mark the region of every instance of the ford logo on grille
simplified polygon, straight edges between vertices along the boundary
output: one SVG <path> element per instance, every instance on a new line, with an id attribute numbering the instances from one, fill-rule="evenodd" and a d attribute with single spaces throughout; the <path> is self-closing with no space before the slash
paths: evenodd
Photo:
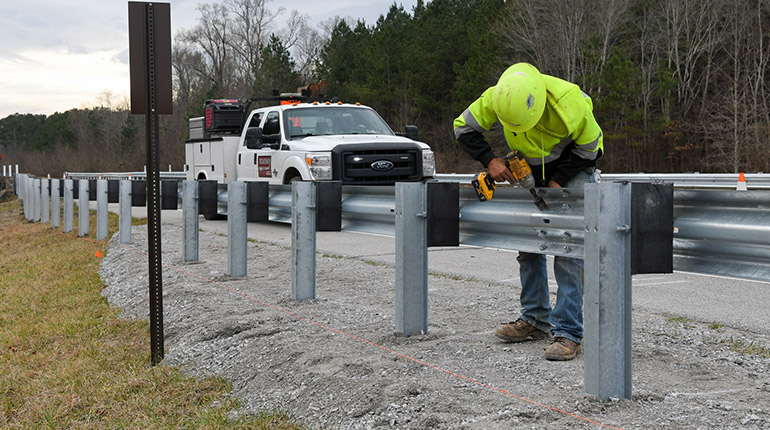
<path id="1" fill-rule="evenodd" d="M 394 163 L 388 160 L 377 160 L 371 164 L 371 168 L 374 170 L 379 171 L 388 171 L 394 168 Z"/>

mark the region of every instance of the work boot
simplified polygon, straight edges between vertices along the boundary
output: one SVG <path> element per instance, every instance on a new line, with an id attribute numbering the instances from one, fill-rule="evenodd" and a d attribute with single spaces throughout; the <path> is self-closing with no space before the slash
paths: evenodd
<path id="1" fill-rule="evenodd" d="M 545 348 L 545 358 L 548 360 L 561 361 L 565 361 L 574 359 L 581 349 L 581 344 L 573 341 L 564 337 L 555 337 L 551 344 Z"/>
<path id="2" fill-rule="evenodd" d="M 520 318 L 515 321 L 507 324 L 502 324 L 496 331 L 496 336 L 506 342 L 519 342 L 529 340 L 543 339 L 549 334 L 538 329 L 523 319 Z"/>

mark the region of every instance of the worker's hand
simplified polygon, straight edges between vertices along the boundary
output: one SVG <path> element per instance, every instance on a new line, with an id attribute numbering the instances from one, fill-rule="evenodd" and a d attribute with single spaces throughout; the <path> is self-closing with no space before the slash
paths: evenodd
<path id="1" fill-rule="evenodd" d="M 494 158 L 488 163 L 487 168 L 488 173 L 496 182 L 501 183 L 507 181 L 511 184 L 515 184 L 516 182 L 515 178 L 510 170 L 507 165 L 505 161 L 500 158 Z"/>
<path id="2" fill-rule="evenodd" d="M 548 185 L 549 188 L 562 188 L 560 184 L 553 180 L 549 180 Z"/>

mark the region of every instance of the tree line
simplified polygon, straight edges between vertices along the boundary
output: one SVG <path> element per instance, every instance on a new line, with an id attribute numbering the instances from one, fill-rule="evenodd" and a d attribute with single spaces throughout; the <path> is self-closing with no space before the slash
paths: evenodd
<path id="1" fill-rule="evenodd" d="M 411 123 L 419 126 L 421 138 L 436 151 L 439 172 L 471 172 L 480 167 L 457 148 L 451 122 L 512 63 L 526 60 L 544 72 L 576 83 L 593 98 L 595 115 L 604 132 L 606 153 L 598 165 L 604 172 L 753 172 L 770 170 L 770 156 L 766 150 L 770 128 L 770 83 L 767 72 L 770 55 L 770 0 L 419 0 L 411 11 L 395 3 L 374 24 L 339 16 L 312 28 L 306 15 L 271 5 L 270 0 L 227 0 L 221 4 L 200 4 L 198 25 L 175 34 L 173 47 L 174 115 L 162 119 L 162 164 L 182 168 L 188 118 L 202 115 L 203 101 L 209 98 L 266 97 L 275 89 L 288 93 L 309 82 L 327 81 L 330 95 L 373 106 L 396 131 Z M 141 169 L 144 158 L 144 118 L 130 115 L 125 105 L 108 104 L 97 108 L 72 110 L 47 116 L 19 113 L 0 120 L 0 145 L 32 169 L 77 171 Z"/>

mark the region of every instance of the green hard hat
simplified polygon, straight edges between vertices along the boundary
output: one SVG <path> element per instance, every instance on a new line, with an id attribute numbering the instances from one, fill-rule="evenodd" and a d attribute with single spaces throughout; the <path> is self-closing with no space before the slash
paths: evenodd
<path id="1" fill-rule="evenodd" d="M 540 119 L 545 109 L 546 97 L 545 81 L 539 71 L 533 66 L 527 63 L 516 63 L 508 68 L 500 77 L 492 93 L 492 100 L 493 108 L 504 128 L 515 133 L 523 133 L 534 127 Z"/>

